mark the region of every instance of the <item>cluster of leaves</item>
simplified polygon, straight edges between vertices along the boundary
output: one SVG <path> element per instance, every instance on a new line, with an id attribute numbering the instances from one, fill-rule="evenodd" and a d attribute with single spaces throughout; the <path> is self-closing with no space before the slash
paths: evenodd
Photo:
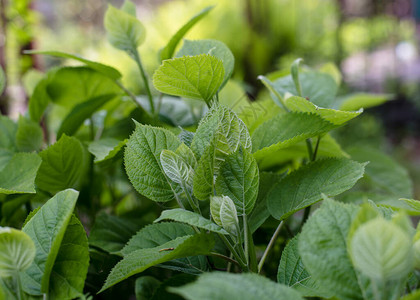
<path id="1" fill-rule="evenodd" d="M 244 109 L 236 113 L 218 98 L 233 72 L 234 57 L 222 42 L 211 40 L 185 41 L 180 50 L 176 51 L 178 44 L 189 29 L 212 9 L 207 7 L 184 25 L 161 51 L 158 58 L 163 62 L 153 75 L 153 90 L 149 83 L 137 49 L 144 41 L 145 29 L 135 16 L 135 5 L 127 1 L 120 10 L 110 6 L 104 19 L 110 43 L 133 58 L 144 81 L 146 97 L 135 96 L 121 84 L 119 70 L 66 53 L 48 51 L 43 54 L 77 60 L 84 66 L 52 69 L 37 85 L 30 99 L 28 114 L 16 123 L 2 115 L 0 121 L 0 179 L 1 226 L 16 226 L 23 222 L 22 230 L 0 227 L 0 299 L 63 299 L 86 298 L 88 293 L 106 297 L 136 294 L 137 299 L 281 299 L 296 300 L 311 297 L 347 299 L 396 299 L 420 284 L 414 267 L 419 267 L 420 233 L 413 228 L 407 213 L 419 214 L 419 201 L 407 199 L 397 201 L 395 197 L 411 197 L 411 188 L 406 172 L 385 155 L 361 149 L 346 153 L 329 133 L 362 113 L 362 109 L 385 101 L 386 97 L 356 94 L 341 99 L 336 96 L 341 77 L 333 67 L 316 70 L 299 68 L 299 59 L 292 66 L 289 74 L 275 73 L 259 78 L 271 93 L 272 99 L 244 104 L 254 112 L 252 119 Z M 277 273 L 277 283 L 266 277 L 273 277 L 265 261 L 280 239 L 289 241 L 282 251 Z M 277 227 L 263 252 L 254 239 L 256 231 L 265 231 L 274 221 Z M 322 199 L 324 203 L 310 216 L 310 208 Z M 45 147 L 54 134 L 58 140 Z M 416 290 L 408 299 L 414 299 L 420 293 Z M 89 239 L 80 221 L 89 229 Z M 130 280 L 135 277 L 135 290 Z"/>

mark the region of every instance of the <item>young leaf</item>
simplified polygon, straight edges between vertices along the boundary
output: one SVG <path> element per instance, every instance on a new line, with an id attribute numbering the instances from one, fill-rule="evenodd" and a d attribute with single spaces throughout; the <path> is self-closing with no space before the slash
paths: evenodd
<path id="1" fill-rule="evenodd" d="M 216 162 L 215 163 L 216 155 L 215 145 L 211 144 L 205 151 L 198 162 L 197 167 L 195 170 L 193 180 L 193 192 L 196 198 L 203 201 L 208 200 L 210 196 L 214 194 L 214 178 Z"/>
<path id="2" fill-rule="evenodd" d="M 125 218 L 114 216 L 105 213 L 101 213 L 95 218 L 95 222 L 90 232 L 89 239 L 89 244 L 96 247 L 100 248 L 110 253 L 116 252 L 121 250 L 140 227 L 139 225 Z"/>
<path id="3" fill-rule="evenodd" d="M 100 108 L 105 104 L 111 100 L 115 98 L 116 94 L 104 94 L 85 101 L 76 105 L 64 119 L 57 133 L 57 138 L 60 138 L 63 133 L 69 136 L 74 135 L 86 119 L 92 116 L 92 114 Z"/>
<path id="4" fill-rule="evenodd" d="M 236 274 L 217 272 L 203 274 L 194 282 L 181 287 L 174 288 L 170 288 L 170 291 L 178 294 L 187 299 L 193 300 L 197 299 L 204 300 L 253 300 L 257 299 L 262 300 L 303 300 L 299 293 L 284 285 L 275 283 L 265 277 L 254 274 Z"/>
<path id="5" fill-rule="evenodd" d="M 293 96 L 285 100 L 285 104 L 289 110 L 293 111 L 304 112 L 308 112 L 317 114 L 324 119 L 335 125 L 341 125 L 354 118 L 361 114 L 363 112 L 363 108 L 357 111 L 346 111 L 324 108 L 322 108 L 317 106 L 304 98 L 300 97 Z"/>
<path id="6" fill-rule="evenodd" d="M 295 236 L 292 240 L 289 241 L 282 253 L 277 276 L 277 281 L 280 283 L 293 288 L 300 292 L 304 297 L 316 297 L 331 298 L 331 294 L 327 289 L 323 289 L 311 276 L 306 269 L 298 252 L 298 246 L 299 236 Z"/>
<path id="7" fill-rule="evenodd" d="M 139 273 L 149 268 L 158 264 L 180 258 L 197 255 L 206 255 L 214 248 L 214 240 L 212 235 L 208 234 L 200 234 L 198 235 L 179 237 L 175 239 L 157 247 L 137 250 L 127 255 L 113 268 L 100 292 L 105 290 L 119 282 L 131 276 Z"/>
<path id="8" fill-rule="evenodd" d="M 322 194 L 329 196 L 335 196 L 349 189 L 363 176 L 364 170 L 364 164 L 346 159 L 323 159 L 308 164 L 291 173 L 274 186 L 270 193 L 268 200 L 268 208 L 273 217 L 282 220 L 299 210 L 315 203 L 322 199 Z"/>
<path id="9" fill-rule="evenodd" d="M 160 159 L 163 170 L 168 178 L 186 188 L 192 188 L 192 182 L 194 171 L 191 166 L 186 163 L 183 158 L 174 152 L 170 150 L 163 150 L 160 155 Z"/>
<path id="10" fill-rule="evenodd" d="M 349 244 L 349 252 L 355 267 L 370 278 L 383 282 L 390 280 L 398 280 L 404 278 L 412 271 L 413 263 L 413 256 L 412 243 L 409 234 L 393 223 L 379 217 L 360 226 L 355 232 Z"/>
<path id="11" fill-rule="evenodd" d="M 28 152 L 37 151 L 41 148 L 43 141 L 43 132 L 41 128 L 38 123 L 33 122 L 33 121 L 22 116 L 19 117 L 17 132 L 16 133 L 16 145 L 19 151 L 24 152 Z"/>
<path id="12" fill-rule="evenodd" d="M 89 252 L 88 243 L 85 231 L 79 220 L 73 215 L 72 216 L 67 227 L 50 276 L 49 295 L 52 299 L 73 299 L 82 296 L 89 265 Z"/>
<path id="13" fill-rule="evenodd" d="M 66 230 L 71 218 L 79 192 L 69 189 L 58 193 L 40 208 L 25 225 L 22 230 L 34 241 L 36 249 L 36 254 L 34 262 L 25 272 L 21 274 L 22 283 L 25 291 L 32 295 L 39 295 L 49 291 L 50 276 L 65 234 Z"/>
<path id="14" fill-rule="evenodd" d="M 222 84 L 225 72 L 222 61 L 215 57 L 207 54 L 197 55 L 198 56 L 176 58 L 163 61 L 163 63 L 155 72 L 153 76 L 153 82 L 156 89 L 163 93 L 194 99 L 204 100 L 209 105 L 213 97 L 217 92 Z"/>
<path id="15" fill-rule="evenodd" d="M 160 57 L 161 61 L 172 58 L 174 52 L 179 42 L 191 28 L 205 16 L 212 10 L 214 6 L 208 6 L 195 15 L 174 34 L 166 46 L 162 49 L 160 53 Z"/>
<path id="16" fill-rule="evenodd" d="M 43 190 L 52 192 L 56 192 L 70 187 L 74 187 L 78 182 L 82 175 L 84 170 L 83 168 L 85 160 L 85 156 L 84 149 L 80 141 L 73 137 L 63 135 L 56 143 L 39 153 L 42 159 L 42 162 L 35 181 L 38 187 Z"/>
<path id="17" fill-rule="evenodd" d="M 146 34 L 145 29 L 142 23 L 134 16 L 130 14 L 125 11 L 117 9 L 111 5 L 109 5 L 104 18 L 104 25 L 107 32 L 107 36 L 110 43 L 116 48 L 131 53 L 137 50 L 137 48 L 143 43 Z"/>
<path id="18" fill-rule="evenodd" d="M 129 140 L 125 149 L 124 160 L 127 174 L 134 187 L 138 192 L 154 201 L 161 202 L 166 202 L 174 199 L 176 192 L 169 179 L 165 174 L 161 165 L 160 156 L 161 152 L 165 149 L 175 151 L 181 143 L 175 135 L 165 129 L 153 127 L 136 123 L 136 128 Z"/>
<path id="19" fill-rule="evenodd" d="M 333 77 L 328 74 L 317 72 L 304 72 L 299 74 L 299 79 L 302 91 L 302 97 L 308 97 L 309 101 L 320 107 L 329 108 L 333 106 L 338 87 Z M 297 96 L 301 96 L 297 93 L 296 87 L 291 75 L 289 75 L 278 79 L 273 82 L 273 86 L 277 92 L 284 96 L 287 93 Z"/>
<path id="20" fill-rule="evenodd" d="M 221 60 L 225 71 L 223 82 L 221 85 L 220 89 L 225 85 L 231 76 L 233 72 L 234 68 L 234 57 L 232 53 L 228 47 L 222 42 L 215 40 L 193 40 L 195 41 L 188 40 L 184 40 L 183 46 L 176 55 L 176 57 L 193 56 L 203 54 L 209 54 Z"/>
<path id="21" fill-rule="evenodd" d="M 166 222 L 154 223 L 143 228 L 134 235 L 129 241 L 125 247 L 121 250 L 121 254 L 125 256 L 139 249 L 154 248 L 164 244 L 179 237 L 194 235 L 195 232 L 191 226 L 185 224 L 173 222 L 170 223 Z M 178 271 L 191 274 L 197 274 L 208 270 L 208 264 L 205 256 L 199 255 L 201 256 L 192 256 L 173 260 L 169 262 L 163 263 L 160 267 Z"/>
<path id="22" fill-rule="evenodd" d="M 231 234 L 235 235 L 236 237 L 239 233 L 238 231 L 239 225 L 238 215 L 237 212 L 236 207 L 233 201 L 228 197 L 224 196 L 220 206 L 220 221 L 224 229 Z"/>
<path id="23" fill-rule="evenodd" d="M 122 77 L 122 74 L 116 69 L 112 67 L 80 57 L 80 56 L 67 53 L 59 51 L 47 51 L 31 50 L 27 50 L 23 52 L 26 54 L 38 54 L 47 55 L 51 56 L 56 57 L 71 59 L 84 63 L 85 65 L 114 80 L 116 80 Z"/>
<path id="24" fill-rule="evenodd" d="M 285 114 L 281 114 L 261 124 L 254 132 L 252 136 L 252 147 L 254 155 L 257 159 L 265 156 L 267 152 L 271 152 L 276 150 L 283 149 L 305 139 L 324 134 L 337 127 L 337 126 L 323 119 L 319 116 L 313 113 L 293 112 Z M 279 130 L 280 127 L 283 130 Z"/>
<path id="25" fill-rule="evenodd" d="M 216 190 L 218 194 L 228 196 L 233 200 L 239 215 L 250 214 L 255 204 L 257 197 L 259 182 L 259 175 L 258 166 L 254 158 L 251 153 L 241 147 L 237 151 L 227 156 L 220 169 L 220 173 L 216 181 Z"/>
<path id="26" fill-rule="evenodd" d="M 225 230 L 216 224 L 196 213 L 178 208 L 180 209 L 175 209 L 167 210 L 163 211 L 160 217 L 153 222 L 159 222 L 163 220 L 171 220 L 187 224 L 213 232 L 224 234 L 228 234 Z"/>
<path id="27" fill-rule="evenodd" d="M 10 194 L 31 193 L 35 193 L 35 177 L 37 176 L 37 172 L 40 167 L 41 163 L 41 158 L 37 154 L 33 153 L 16 153 L 4 168 L 0 172 L 0 194 Z"/>
<path id="28" fill-rule="evenodd" d="M 0 249 L 2 249 L 0 252 L 0 278 L 10 277 L 14 276 L 18 272 L 22 272 L 29 268 L 33 261 L 35 256 L 35 245 L 29 236 L 22 231 L 7 227 L 0 227 Z"/>
<path id="29" fill-rule="evenodd" d="M 359 287 L 358 278 L 348 255 L 346 241 L 350 226 L 353 219 L 357 213 L 358 207 L 354 205 L 344 204 L 328 199 L 323 202 L 321 207 L 310 217 L 303 227 L 299 240 L 299 252 L 302 258 L 303 263 L 309 272 L 320 285 L 330 291 L 336 297 L 342 299 L 363 299 L 361 288 Z"/>

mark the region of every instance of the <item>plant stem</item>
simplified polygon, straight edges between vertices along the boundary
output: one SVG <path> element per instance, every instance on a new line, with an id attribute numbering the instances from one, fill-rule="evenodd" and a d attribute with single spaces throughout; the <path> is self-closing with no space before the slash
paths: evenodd
<path id="1" fill-rule="evenodd" d="M 310 139 L 308 139 L 310 138 L 306 139 L 306 144 L 308 153 L 308 157 L 311 162 L 313 157 L 313 152 L 312 143 Z"/>
<path id="2" fill-rule="evenodd" d="M 249 247 L 248 234 L 247 217 L 245 213 L 243 215 L 243 219 L 244 235 L 244 239 L 245 259 L 248 266 L 249 266 Z"/>
<path id="3" fill-rule="evenodd" d="M 241 265 L 235 260 L 229 257 L 219 253 L 214 252 L 210 252 L 210 253 L 211 256 L 215 256 L 223 259 L 229 262 L 229 263 L 233 263 L 241 267 Z"/>
<path id="4" fill-rule="evenodd" d="M 150 115 L 144 108 L 137 100 L 134 94 L 122 85 L 122 83 L 118 81 L 115 81 L 116 85 L 129 96 L 138 107 L 141 111 L 148 115 Z"/>
<path id="5" fill-rule="evenodd" d="M 269 242 L 258 265 L 258 274 L 261 272 L 262 268 L 267 257 L 269 252 L 273 246 L 275 241 L 281 230 L 284 223 L 284 220 L 282 220 L 279 224 Z"/>
<path id="6" fill-rule="evenodd" d="M 315 161 L 316 159 L 316 158 L 318 151 L 321 138 L 321 136 L 318 136 L 314 152 L 313 151 L 313 155 L 311 161 Z"/>
<path id="7" fill-rule="evenodd" d="M 141 61 L 140 56 L 137 49 L 133 49 L 135 50 L 132 53 L 133 57 L 137 64 L 139 68 L 145 87 L 149 101 L 151 111 L 152 115 L 155 115 L 155 109 L 151 92 L 148 81 L 148 79 Z"/>
<path id="8" fill-rule="evenodd" d="M 182 182 L 181 186 L 185 193 L 188 201 L 191 207 L 194 211 L 195 212 L 201 215 L 203 214 L 201 212 L 199 206 L 196 202 L 195 203 L 191 196 L 185 184 L 183 183 Z"/>
<path id="9" fill-rule="evenodd" d="M 226 237 L 222 234 L 218 234 L 219 236 L 231 252 L 233 256 L 234 256 L 236 260 L 244 271 L 248 271 L 248 269 L 247 265 L 243 262 L 241 257 L 239 256 L 237 252 Z"/>

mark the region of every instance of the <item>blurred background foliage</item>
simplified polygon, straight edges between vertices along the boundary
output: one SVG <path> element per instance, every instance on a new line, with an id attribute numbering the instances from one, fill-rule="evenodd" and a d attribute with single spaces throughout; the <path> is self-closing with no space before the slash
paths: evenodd
<path id="1" fill-rule="evenodd" d="M 420 182 L 420 141 L 419 137 L 420 121 L 420 58 L 418 50 L 420 7 L 420 0 L 232 0 L 228 1 L 206 0 L 134 0 L 137 6 L 137 15 L 147 29 L 146 40 L 140 51 L 147 73 L 152 74 L 159 64 L 158 56 L 159 50 L 182 24 L 197 12 L 209 5 L 215 5 L 214 10 L 187 34 L 186 39 L 218 39 L 227 44 L 235 56 L 235 69 L 233 78 L 223 93 L 234 102 L 243 96 L 252 100 L 269 96 L 256 76 L 289 68 L 291 62 L 302 56 L 306 65 L 319 66 L 332 61 L 343 74 L 341 89 L 342 94 L 356 91 L 392 94 L 393 101 L 367 112 L 335 135 L 343 145 L 365 144 L 380 148 L 397 156 L 399 161 L 406 166 L 415 182 Z M 137 95 L 145 91 L 136 67 L 126 54 L 114 49 L 107 43 L 103 26 L 103 16 L 108 4 L 118 7 L 122 5 L 123 0 L 80 0 L 64 1 L 42 0 L 0 0 L 0 63 L 7 75 L 7 90 L 0 97 L 0 111 L 17 119 L 19 113 L 25 113 L 28 97 L 44 71 L 63 62 L 47 56 L 32 56 L 21 54 L 26 49 L 59 50 L 72 53 L 116 67 L 123 73 L 123 83 Z M 415 196 L 420 199 L 420 184 L 415 184 Z"/>

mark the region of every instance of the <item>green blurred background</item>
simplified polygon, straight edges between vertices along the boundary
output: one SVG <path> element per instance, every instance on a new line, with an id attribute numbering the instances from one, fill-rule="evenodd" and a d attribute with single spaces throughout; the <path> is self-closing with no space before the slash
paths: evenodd
<path id="1" fill-rule="evenodd" d="M 148 73 L 152 74 L 159 64 L 158 51 L 185 21 L 208 5 L 215 5 L 214 10 L 186 35 L 188 39 L 209 38 L 221 40 L 229 46 L 236 59 L 233 79 L 229 84 L 232 97 L 247 97 L 251 100 L 268 96 L 256 76 L 286 69 L 297 58 L 302 56 L 305 64 L 315 67 L 331 62 L 340 69 L 343 79 L 341 89 L 342 94 L 355 91 L 382 93 L 391 93 L 393 100 L 377 108 L 369 110 L 343 130 L 336 133 L 336 138 L 344 145 L 367 144 L 382 148 L 407 167 L 415 183 L 415 196 L 420 199 L 420 71 L 419 41 L 420 31 L 420 0 L 192 0 L 175 1 L 153 0 L 134 0 L 137 6 L 137 15 L 147 29 L 147 38 L 140 52 Z M 63 62 L 50 57 L 22 55 L 22 51 L 31 49 L 58 50 L 73 53 L 117 67 L 124 74 L 123 83 L 136 93 L 143 93 L 143 84 L 135 66 L 126 54 L 114 49 L 107 43 L 103 26 L 103 16 L 108 4 L 119 7 L 123 1 L 87 0 L 56 1 L 51 0 L 0 0 L 0 63 L 7 75 L 7 90 L 0 97 L 0 111 L 17 119 L 19 113 L 25 113 L 28 96 L 44 71 Z"/>

